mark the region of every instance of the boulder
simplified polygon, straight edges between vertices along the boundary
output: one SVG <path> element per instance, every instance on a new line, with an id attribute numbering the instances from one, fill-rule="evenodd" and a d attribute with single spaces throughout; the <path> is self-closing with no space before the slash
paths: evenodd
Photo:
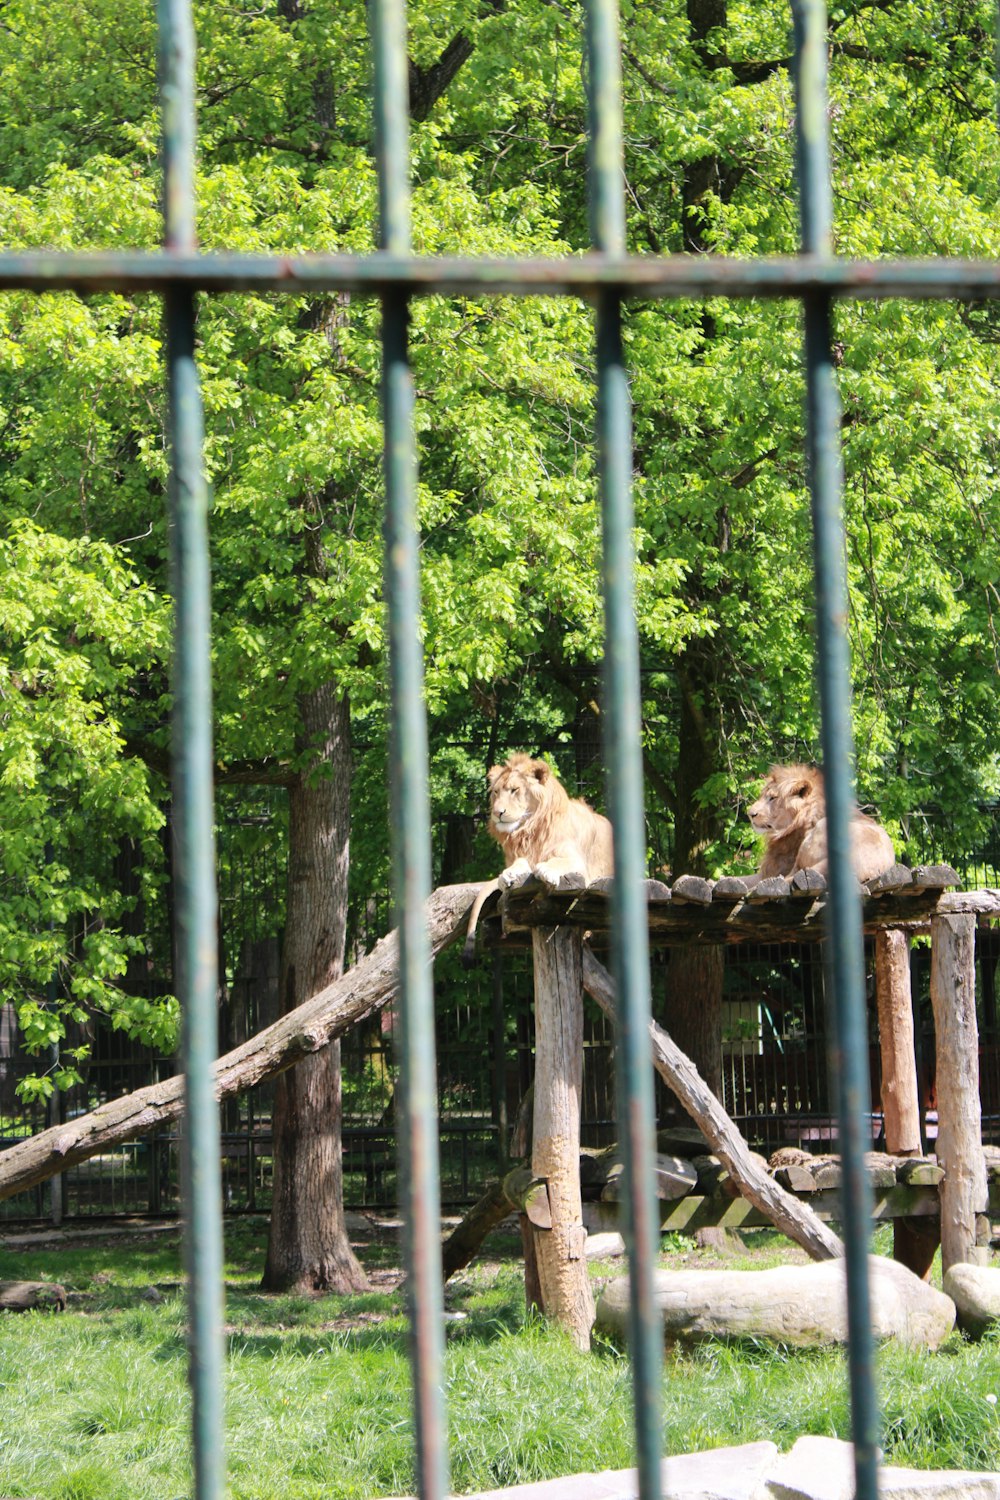
<path id="1" fill-rule="evenodd" d="M 975 1339 L 981 1337 L 992 1323 L 1000 1321 L 1000 1268 L 963 1263 L 957 1263 L 950 1266 L 943 1279 L 943 1288 L 956 1304 L 958 1326 Z"/>
<path id="2" fill-rule="evenodd" d="M 756 1271 L 704 1270 L 656 1271 L 655 1294 L 667 1341 L 720 1337 L 764 1337 L 781 1343 L 808 1346 L 847 1341 L 846 1277 L 843 1259 Z M 950 1297 L 932 1288 L 899 1263 L 872 1255 L 869 1259 L 873 1333 L 878 1338 L 896 1338 L 909 1345 L 936 1349 L 955 1326 L 955 1306 Z M 597 1328 L 620 1337 L 625 1335 L 630 1297 L 627 1276 L 608 1283 L 597 1306 Z"/>

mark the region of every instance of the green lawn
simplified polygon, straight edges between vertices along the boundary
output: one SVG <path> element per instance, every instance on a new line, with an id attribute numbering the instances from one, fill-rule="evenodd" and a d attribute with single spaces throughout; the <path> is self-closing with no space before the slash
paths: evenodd
<path id="1" fill-rule="evenodd" d="M 179 1500 L 190 1493 L 184 1319 L 176 1235 L 0 1254 L 0 1278 L 57 1279 L 74 1294 L 68 1312 L 9 1315 L 0 1319 L 0 1494 L 42 1500 Z M 228 1462 L 233 1500 L 336 1500 L 407 1493 L 412 1487 L 405 1323 L 401 1311 L 395 1238 L 386 1232 L 361 1252 L 378 1289 L 360 1298 L 264 1297 L 255 1290 L 263 1262 L 265 1223 L 245 1220 L 227 1226 Z M 449 1285 L 447 1333 L 452 1480 L 458 1492 L 587 1470 L 631 1464 L 631 1406 L 627 1364 L 610 1345 L 581 1356 L 556 1331 L 526 1317 L 514 1239 L 493 1237 L 487 1258 Z M 745 1343 L 714 1344 L 668 1358 L 664 1381 L 664 1447 L 679 1452 L 769 1438 L 785 1449 L 801 1434 L 849 1436 L 844 1360 L 837 1351 L 798 1352 Z M 879 1357 L 887 1459 L 920 1467 L 1000 1468 L 1000 1416 L 989 1395 L 1000 1394 L 1000 1340 L 973 1346 L 956 1335 L 934 1356 L 887 1347 Z M 787 1256 L 788 1242 L 766 1231 L 745 1238 L 755 1247 L 744 1264 L 770 1265 Z M 664 1261 L 713 1265 L 713 1256 L 674 1238 Z M 593 1267 L 598 1279 L 617 1273 L 621 1266 L 606 1261 Z"/>

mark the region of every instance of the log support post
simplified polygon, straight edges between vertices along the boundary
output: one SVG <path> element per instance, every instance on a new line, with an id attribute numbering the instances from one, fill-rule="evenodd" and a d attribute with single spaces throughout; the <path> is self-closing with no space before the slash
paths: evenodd
<path id="1" fill-rule="evenodd" d="M 886 1152 L 894 1156 L 919 1156 L 921 1152 L 920 1108 L 915 1055 L 908 936 L 899 929 L 879 929 L 875 939 L 875 979 L 881 1058 L 881 1096 Z M 893 1220 L 894 1258 L 923 1279 L 928 1279 L 939 1239 L 937 1222 L 926 1223 L 914 1217 Z"/>
<path id="2" fill-rule="evenodd" d="M 579 1165 L 583 1038 L 582 938 L 579 932 L 569 928 L 537 928 L 532 930 L 535 1000 L 535 1064 L 532 1175 L 547 1185 L 551 1228 L 530 1223 L 537 1271 L 537 1289 L 525 1286 L 529 1301 L 535 1291 L 547 1317 L 565 1328 L 577 1346 L 588 1350 L 595 1311 L 585 1252 L 586 1231 L 583 1225 Z"/>
<path id="3" fill-rule="evenodd" d="M 939 1121 L 936 1156 L 945 1173 L 940 1189 L 942 1270 L 960 1262 L 983 1263 L 984 1251 L 977 1243 L 981 1226 L 977 1223 L 987 1206 L 987 1182 L 981 1135 L 978 1034 L 975 1001 L 975 916 L 971 914 L 935 915 L 932 919 L 931 997 L 936 1035 L 936 1083 Z"/>

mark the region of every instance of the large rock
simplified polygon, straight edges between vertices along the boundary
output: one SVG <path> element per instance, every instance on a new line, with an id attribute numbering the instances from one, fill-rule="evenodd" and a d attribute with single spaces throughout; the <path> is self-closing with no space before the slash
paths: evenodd
<path id="1" fill-rule="evenodd" d="M 1000 1321 L 1000 1269 L 957 1262 L 949 1268 L 943 1279 L 944 1290 L 956 1304 L 958 1325 L 973 1338 L 981 1337 L 992 1323 Z"/>
<path id="2" fill-rule="evenodd" d="M 655 1292 L 667 1340 L 736 1336 L 765 1337 L 783 1343 L 808 1346 L 847 1342 L 846 1275 L 842 1259 L 757 1271 L 703 1270 L 676 1271 L 662 1270 L 655 1273 Z M 955 1306 L 950 1297 L 933 1289 L 899 1263 L 872 1255 L 869 1259 L 873 1334 L 878 1338 L 895 1338 L 909 1345 L 937 1348 L 955 1325 Z M 627 1276 L 608 1283 L 597 1306 L 597 1327 L 623 1336 L 627 1325 L 629 1292 Z"/>

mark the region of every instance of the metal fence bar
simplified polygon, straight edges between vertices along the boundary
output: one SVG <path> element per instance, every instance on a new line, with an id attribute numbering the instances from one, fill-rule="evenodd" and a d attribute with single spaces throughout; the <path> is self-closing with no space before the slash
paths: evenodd
<path id="1" fill-rule="evenodd" d="M 651 1009 L 647 908 L 644 887 L 646 848 L 640 732 L 641 710 L 638 640 L 634 606 L 631 406 L 621 335 L 621 302 L 616 291 L 602 291 L 596 301 L 597 388 L 597 441 L 602 514 L 605 617 L 604 730 L 608 805 L 614 829 L 615 877 L 612 902 L 612 963 L 617 989 L 616 1065 L 617 1113 L 626 1174 L 625 1221 L 631 1288 L 629 1327 L 640 1500 L 658 1500 L 660 1493 L 662 1341 L 652 1279 L 658 1239 L 657 1205 L 653 1187 L 655 1123 L 649 1044 Z M 625 250 L 625 230 L 621 86 L 617 0 L 587 0 L 586 20 L 589 126 L 591 238 L 597 250 L 620 255 Z"/>
<path id="2" fill-rule="evenodd" d="M 174 597 L 172 775 L 177 937 L 177 991 L 183 1011 L 183 1060 L 185 1077 L 184 1236 L 188 1289 L 195 1487 L 196 1500 L 220 1500 L 224 1490 L 222 1387 L 222 1254 L 219 1115 L 214 1093 L 212 1069 L 217 1053 L 217 898 L 215 878 L 210 641 L 211 620 L 206 485 L 202 462 L 203 418 L 195 356 L 195 306 L 192 288 L 167 287 L 165 298 L 167 383 L 171 468 L 169 489 L 172 585 Z M 158 0 L 158 25 L 163 144 L 165 241 L 169 250 L 192 254 L 195 248 L 194 142 L 194 36 L 189 0 Z"/>
<path id="3" fill-rule="evenodd" d="M 828 848 L 829 926 L 826 957 L 835 1041 L 833 1060 L 842 1169 L 843 1223 L 848 1292 L 849 1368 L 857 1500 L 877 1500 L 878 1430 L 868 1268 L 872 1207 L 863 1153 L 871 1146 L 864 961 L 860 898 L 851 862 L 850 827 L 853 806 L 850 677 L 846 626 L 848 607 L 839 435 L 840 411 L 832 354 L 832 308 L 829 292 L 819 291 L 804 297 L 808 464 L 812 512 L 822 752 L 825 771 Z M 832 256 L 832 202 L 827 115 L 827 41 L 825 0 L 793 0 L 795 42 L 796 134 L 803 245 L 808 254 Z"/>
<path id="4" fill-rule="evenodd" d="M 238 290 L 297 294 L 336 290 L 374 297 L 394 288 L 413 296 L 441 294 L 476 296 L 590 295 L 604 289 L 643 298 L 796 297 L 824 290 L 839 298 L 1000 299 L 1000 263 L 950 258 L 866 262 L 805 254 L 798 258 L 739 259 L 713 255 L 664 257 L 591 254 L 563 259 L 419 257 L 404 253 L 377 252 L 367 256 L 328 254 L 277 256 L 217 252 L 203 255 L 168 248 L 164 252 L 22 251 L 0 253 L 0 290 L 100 292 L 161 291 L 175 285 L 219 293 Z"/>
<path id="5" fill-rule="evenodd" d="M 401 1109 L 399 1146 L 413 1380 L 417 1486 L 421 1500 L 443 1500 L 449 1487 L 443 1389 L 443 1289 L 440 1238 L 440 1191 L 434 1013 L 430 956 L 423 906 L 431 891 L 427 729 L 424 703 L 419 584 L 419 548 L 412 378 L 407 355 L 408 303 L 405 290 L 393 287 L 383 295 L 383 404 L 386 501 L 384 582 L 388 610 L 390 701 L 390 797 L 394 899 L 399 936 Z M 371 19 L 375 72 L 374 102 L 380 213 L 380 248 L 400 256 L 410 251 L 407 36 L 404 0 L 371 0 Z"/>

